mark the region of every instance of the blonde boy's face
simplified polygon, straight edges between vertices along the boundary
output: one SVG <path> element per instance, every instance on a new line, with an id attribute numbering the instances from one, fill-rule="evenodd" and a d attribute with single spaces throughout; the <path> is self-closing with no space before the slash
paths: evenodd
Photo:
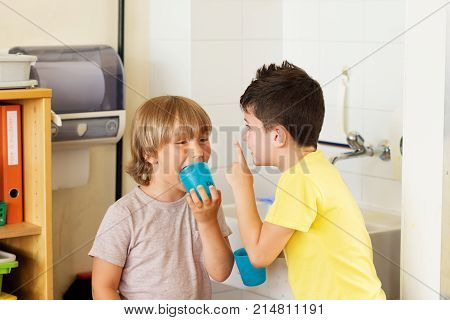
<path id="1" fill-rule="evenodd" d="M 158 152 L 158 168 L 154 175 L 157 175 L 157 179 L 161 179 L 165 182 L 172 185 L 177 184 L 177 189 L 185 191 L 179 179 L 179 173 L 183 167 L 191 163 L 201 161 L 207 162 L 209 160 L 211 153 L 211 147 L 209 139 L 209 135 L 206 134 L 201 136 L 191 138 L 183 137 L 175 137 Z"/>
<path id="2" fill-rule="evenodd" d="M 246 142 L 249 149 L 250 149 L 254 164 L 257 166 L 269 166 L 273 165 L 273 154 L 274 149 L 271 142 L 271 134 L 269 130 L 267 133 L 263 126 L 263 123 L 250 112 L 244 112 L 244 119 L 246 126 L 246 131 L 243 138 Z"/>

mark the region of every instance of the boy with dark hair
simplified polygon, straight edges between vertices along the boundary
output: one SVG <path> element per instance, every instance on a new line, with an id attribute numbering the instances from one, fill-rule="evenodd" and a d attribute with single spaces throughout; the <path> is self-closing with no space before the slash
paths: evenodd
<path id="1" fill-rule="evenodd" d="M 283 250 L 288 268 L 288 278 L 295 299 L 386 299 L 373 263 L 371 242 L 360 210 L 351 193 L 343 181 L 338 171 L 316 147 L 324 119 L 324 101 L 320 85 L 303 70 L 285 61 L 279 66 L 273 64 L 261 67 L 240 100 L 247 129 L 245 138 L 256 166 L 277 166 L 282 174 L 277 186 L 275 200 L 263 222 L 260 220 L 256 207 L 252 176 L 239 144 L 236 144 L 237 159 L 227 177 L 235 196 L 240 233 L 251 262 L 256 267 L 269 266 Z"/>

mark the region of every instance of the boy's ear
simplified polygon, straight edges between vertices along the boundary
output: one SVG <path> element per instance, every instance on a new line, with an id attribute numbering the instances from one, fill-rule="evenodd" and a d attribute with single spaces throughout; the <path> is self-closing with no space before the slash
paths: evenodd
<path id="1" fill-rule="evenodd" d="M 288 134 L 287 130 L 282 126 L 277 126 L 272 129 L 273 136 L 273 141 L 276 147 L 283 147 L 287 142 L 287 138 L 288 138 L 287 134 Z"/>
<path id="2" fill-rule="evenodd" d="M 145 158 L 146 161 L 153 165 L 159 164 L 158 163 L 158 161 L 156 157 L 151 157 L 153 156 L 146 155 Z"/>

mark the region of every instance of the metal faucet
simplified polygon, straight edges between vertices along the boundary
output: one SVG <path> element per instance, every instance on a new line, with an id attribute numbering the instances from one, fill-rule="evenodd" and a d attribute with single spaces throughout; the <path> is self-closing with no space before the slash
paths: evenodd
<path id="1" fill-rule="evenodd" d="M 334 164 L 339 160 L 343 160 L 351 158 L 366 156 L 370 156 L 371 157 L 377 155 L 381 160 L 385 161 L 389 161 L 391 158 L 390 152 L 390 148 L 387 144 L 383 143 L 376 147 L 370 146 L 365 146 L 363 137 L 356 131 L 348 132 L 347 138 L 347 142 L 353 151 L 338 154 L 340 155 L 335 156 L 330 159 L 331 163 Z"/>

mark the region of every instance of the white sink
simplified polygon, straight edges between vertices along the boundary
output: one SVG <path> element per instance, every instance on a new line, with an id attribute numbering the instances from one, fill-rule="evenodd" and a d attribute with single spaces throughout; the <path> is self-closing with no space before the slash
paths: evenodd
<path id="1" fill-rule="evenodd" d="M 388 299 L 399 299 L 400 277 L 400 217 L 394 215 L 369 211 L 363 211 L 365 222 L 372 242 L 374 261 L 375 266 L 383 287 Z M 275 262 L 267 268 L 267 280 L 263 285 L 256 287 L 247 287 L 243 285 L 238 271 L 235 264 L 231 275 L 224 283 L 234 287 L 243 289 L 261 295 L 275 299 L 292 299 L 292 296 L 287 277 L 287 269 L 284 258 L 277 258 Z M 235 250 L 242 247 L 242 242 L 240 237 L 234 205 L 224 205 L 223 208 L 226 220 L 233 232 L 229 238 L 232 249 Z M 268 209 L 268 205 L 263 203 L 258 203 L 258 209 L 261 216 L 264 217 Z"/>

